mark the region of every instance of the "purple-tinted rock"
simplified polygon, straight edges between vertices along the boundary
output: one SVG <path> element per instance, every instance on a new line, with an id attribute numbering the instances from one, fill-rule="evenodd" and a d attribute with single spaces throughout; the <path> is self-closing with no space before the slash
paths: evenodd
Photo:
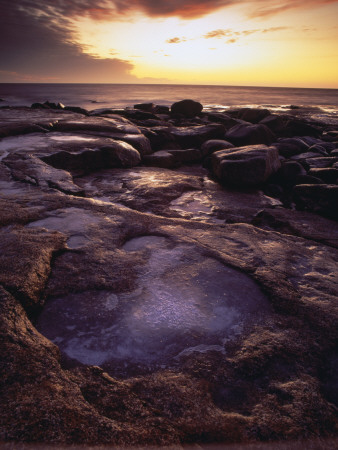
<path id="1" fill-rule="evenodd" d="M 177 149 L 167 150 L 167 152 L 174 156 L 176 162 L 180 164 L 185 163 L 193 163 L 200 162 L 202 158 L 201 152 L 200 150 L 195 148 L 190 148 L 192 149 Z"/>
<path id="2" fill-rule="evenodd" d="M 260 124 L 254 124 L 250 125 L 242 124 L 238 124 L 233 127 L 226 132 L 225 138 L 235 145 L 240 146 L 260 144 L 271 145 L 276 139 L 274 134 L 267 126 Z"/>
<path id="3" fill-rule="evenodd" d="M 324 182 L 328 184 L 337 184 L 338 182 L 338 169 L 336 168 L 331 167 L 329 168 L 311 168 L 309 171 L 309 175 L 316 177 L 320 179 Z"/>
<path id="4" fill-rule="evenodd" d="M 278 150 L 274 147 L 268 147 L 264 145 L 252 145 L 238 148 L 218 151 L 212 154 L 212 165 L 213 171 L 219 180 L 226 184 L 238 186 L 255 186 L 263 183 L 274 173 L 279 169 L 281 164 L 278 155 Z"/>
<path id="5" fill-rule="evenodd" d="M 207 156 L 219 150 L 232 148 L 235 146 L 234 145 L 227 141 L 223 140 L 219 140 L 213 139 L 215 140 L 209 140 L 203 143 L 201 147 L 201 152 L 203 157 Z"/>
<path id="6" fill-rule="evenodd" d="M 193 100 L 187 99 L 183 100 L 175 103 L 171 105 L 171 110 L 172 114 L 181 114 L 187 117 L 193 117 L 201 113 L 203 109 L 203 105 L 200 103 Z"/>
<path id="7" fill-rule="evenodd" d="M 154 153 L 150 155 L 145 155 L 142 160 L 143 164 L 147 166 L 155 167 L 168 168 L 170 169 L 175 167 L 176 165 L 176 161 L 175 156 L 170 153 L 167 151 L 162 150 Z"/>
<path id="8" fill-rule="evenodd" d="M 307 185 L 296 185 L 294 188 L 294 198 L 297 206 L 302 209 L 306 209 L 326 216 L 333 219 L 338 219 L 338 185 L 322 184 L 317 184 L 313 185 L 309 184 Z"/>
<path id="9" fill-rule="evenodd" d="M 262 120 L 266 117 L 270 115 L 270 114 L 269 110 L 260 108 L 243 108 L 238 111 L 238 115 L 237 117 L 242 120 L 255 124 L 256 124 Z"/>

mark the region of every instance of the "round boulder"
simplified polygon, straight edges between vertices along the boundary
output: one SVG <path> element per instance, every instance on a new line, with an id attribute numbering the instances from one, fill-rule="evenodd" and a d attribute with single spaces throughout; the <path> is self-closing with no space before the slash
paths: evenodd
<path id="1" fill-rule="evenodd" d="M 174 114 L 181 114 L 188 117 L 193 117 L 199 114 L 200 114 L 203 109 L 203 105 L 200 103 L 193 100 L 187 99 L 183 100 L 175 103 L 171 105 L 171 112 Z"/>

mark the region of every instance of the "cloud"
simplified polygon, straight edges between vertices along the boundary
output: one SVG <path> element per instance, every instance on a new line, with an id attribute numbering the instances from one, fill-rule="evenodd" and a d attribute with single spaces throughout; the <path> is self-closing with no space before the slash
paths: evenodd
<path id="1" fill-rule="evenodd" d="M 183 38 L 176 37 L 166 40 L 166 43 L 173 44 L 179 43 L 186 42 L 186 38 Z"/>
<path id="2" fill-rule="evenodd" d="M 256 29 L 236 31 L 232 29 L 221 29 L 213 30 L 202 36 L 201 37 L 205 39 L 210 39 L 214 38 L 218 39 L 231 37 L 234 39 L 229 39 L 225 42 L 230 43 L 235 42 L 239 37 L 244 36 L 248 36 L 257 33 L 268 33 L 272 32 L 283 31 L 291 27 L 281 26 L 279 27 L 274 27 L 262 29 Z M 178 39 L 180 38 L 175 38 Z"/>
<path id="3" fill-rule="evenodd" d="M 229 29 L 218 29 L 209 32 L 203 36 L 206 39 L 215 38 L 219 39 L 227 36 L 231 36 L 233 33 L 233 31 Z"/>
<path id="4" fill-rule="evenodd" d="M 275 15 L 291 9 L 305 9 L 314 8 L 331 4 L 338 3 L 338 0 L 281 0 L 283 1 L 275 0 L 253 0 L 253 6 L 250 11 L 249 16 L 253 18 L 258 17 L 262 18 Z"/>
<path id="5" fill-rule="evenodd" d="M 169 0 L 32 0 L 1 0 L 0 27 L 0 68 L 3 77 L 11 72 L 17 77 L 21 74 L 23 78 L 36 77 L 61 81 L 79 81 L 88 82 L 92 80 L 106 82 L 138 81 L 131 75 L 132 63 L 116 57 L 111 53 L 111 58 L 101 59 L 83 53 L 85 49 L 75 43 L 73 24 L 78 17 L 89 17 L 96 21 L 127 20 L 137 11 L 142 12 L 151 17 L 166 17 L 175 16 L 185 19 L 198 18 L 223 8 L 242 5 L 249 16 L 262 18 L 294 8 L 302 9 L 337 3 L 337 0 Z M 212 30 L 203 37 L 207 39 L 214 38 L 236 39 L 246 34 L 230 30 Z M 176 43 L 183 42 L 184 38 L 175 37 L 167 43 Z M 263 32 L 282 31 L 281 26 Z M 247 30 L 246 36 L 259 30 Z"/>
<path id="6" fill-rule="evenodd" d="M 18 0 L 14 2 L 7 2 L 2 10 L 2 14 L 0 18 L 0 68 L 2 81 L 42 81 L 51 80 L 59 82 L 122 82 L 138 80 L 130 74 L 133 67 L 131 63 L 123 59 L 115 58 L 99 59 L 83 53 L 83 49 L 72 40 L 72 26 L 67 17 L 59 17 L 59 11 L 51 9 L 47 1 L 44 10 L 36 9 L 37 2 L 30 0 Z M 79 2 L 65 2 L 73 4 L 69 7 L 75 8 Z"/>
<path id="7" fill-rule="evenodd" d="M 267 33 L 272 32 L 283 31 L 291 28 L 289 27 L 284 26 L 280 26 L 278 27 L 272 27 L 261 30 L 262 33 Z"/>

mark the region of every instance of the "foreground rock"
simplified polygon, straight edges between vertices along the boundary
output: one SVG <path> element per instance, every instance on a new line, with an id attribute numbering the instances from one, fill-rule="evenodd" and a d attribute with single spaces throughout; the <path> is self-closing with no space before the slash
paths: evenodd
<path id="1" fill-rule="evenodd" d="M 250 146 L 220 150 L 212 154 L 212 165 L 213 171 L 219 180 L 226 184 L 245 187 L 246 186 L 256 186 L 263 183 L 280 168 L 280 162 L 278 152 L 275 147 L 269 147 L 262 145 Z"/>
<path id="2" fill-rule="evenodd" d="M 197 115 L 202 112 L 203 106 L 201 103 L 192 100 L 186 99 L 188 100 L 184 100 L 174 103 L 171 107 L 171 112 L 174 114 L 181 114 L 188 117 L 193 117 Z"/>
<path id="3" fill-rule="evenodd" d="M 89 115 L 88 120 L 58 119 L 43 132 L 23 127 L 19 118 L 11 124 L 11 135 L 0 141 L 0 359 L 0 400 L 3 412 L 0 418 L 0 440 L 68 444 L 163 445 L 203 442 L 237 442 L 337 436 L 337 294 L 338 230 L 324 191 L 332 190 L 332 203 L 336 185 L 317 184 L 313 187 L 297 184 L 297 177 L 314 177 L 304 162 L 285 159 L 281 167 L 277 146 L 256 145 L 237 149 L 224 140 L 224 128 L 202 125 L 194 119 L 165 126 L 179 148 L 168 148 L 166 153 L 172 157 L 175 170 L 148 166 L 159 151 L 146 155 L 123 139 L 131 134 L 133 125 L 115 117 L 111 123 Z M 188 165 L 180 154 L 200 156 L 207 168 L 211 157 L 215 175 L 233 185 L 225 187 L 210 178 L 210 171 L 200 165 Z M 28 110 L 24 124 L 44 123 L 40 109 Z M 202 127 L 223 132 L 222 137 L 190 131 Z M 7 118 L 1 109 L 3 128 L 15 117 L 15 110 L 9 109 Z M 261 113 L 245 111 L 246 118 L 256 121 Z M 298 198 L 300 211 L 285 207 Z M 284 140 L 284 152 L 295 153 Z M 45 114 L 71 114 L 47 109 Z M 279 199 L 267 195 L 268 191 L 279 192 Z M 177 141 L 179 127 L 186 141 Z M 326 146 L 331 166 L 335 157 Z M 121 139 L 112 138 L 117 126 Z M 194 142 L 188 148 L 189 132 Z"/>

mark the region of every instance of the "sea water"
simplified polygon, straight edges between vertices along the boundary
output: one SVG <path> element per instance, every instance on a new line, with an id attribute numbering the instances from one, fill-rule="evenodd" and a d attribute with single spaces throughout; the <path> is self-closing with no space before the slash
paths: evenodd
<path id="1" fill-rule="evenodd" d="M 90 110 L 98 108 L 120 108 L 131 107 L 135 104 L 147 102 L 169 106 L 173 103 L 186 98 L 190 98 L 202 103 L 205 110 L 221 111 L 235 107 L 264 107 L 276 112 L 290 111 L 290 105 L 299 106 L 298 110 L 292 109 L 293 113 L 305 115 L 320 120 L 338 125 L 338 89 L 283 88 L 273 87 L 214 86 L 199 85 L 139 84 L 12 84 L 1 83 L 0 88 L 0 106 L 29 106 L 35 102 L 60 102 L 67 106 L 79 106 Z"/>

